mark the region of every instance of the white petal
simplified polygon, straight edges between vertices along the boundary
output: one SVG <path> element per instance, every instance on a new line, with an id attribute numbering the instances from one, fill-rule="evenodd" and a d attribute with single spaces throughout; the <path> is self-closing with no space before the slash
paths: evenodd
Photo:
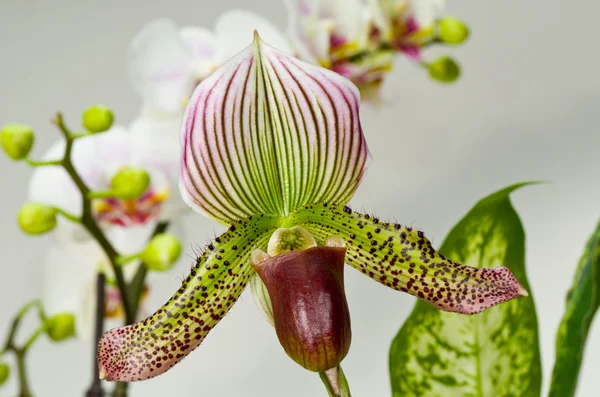
<path id="1" fill-rule="evenodd" d="M 104 133 L 80 139 L 74 142 L 71 158 L 75 168 L 86 184 L 93 189 L 107 189 L 110 178 L 119 167 L 130 162 L 131 155 L 130 150 L 131 143 L 129 135 L 123 127 L 116 126 Z M 81 215 L 81 196 L 79 191 L 68 173 L 60 166 L 49 166 L 45 167 L 39 167 L 34 170 L 29 186 L 29 199 L 58 207 L 76 215 Z M 53 160 L 62 158 L 65 146 L 64 141 L 58 141 L 41 157 L 45 160 Z"/>
<path id="2" fill-rule="evenodd" d="M 95 291 L 96 261 L 98 257 L 98 249 L 94 248 L 96 243 L 80 244 L 68 247 L 58 243 L 52 244 L 46 256 L 44 268 L 44 281 L 42 293 L 42 301 L 48 315 L 64 312 L 72 312 L 76 317 L 76 324 L 78 336 L 89 339 L 92 335 L 95 300 L 92 292 L 92 302 L 88 297 L 88 291 Z M 90 305 L 92 314 L 90 318 Z"/>
<path id="3" fill-rule="evenodd" d="M 198 80 L 205 78 L 221 64 L 223 60 L 223 49 L 218 46 L 216 35 L 212 32 L 204 28 L 190 27 L 185 27 L 180 30 L 180 36 L 194 58 L 193 67 L 194 74 Z"/>
<path id="4" fill-rule="evenodd" d="M 142 116 L 132 122 L 130 129 L 132 144 L 132 163 L 145 167 L 155 168 L 163 172 L 174 186 L 177 180 L 179 169 L 179 155 L 180 151 L 179 138 L 179 133 L 182 116 L 174 114 L 169 118 L 154 118 Z"/>
<path id="5" fill-rule="evenodd" d="M 386 12 L 385 5 L 390 0 L 368 0 L 368 4 L 370 9 L 370 16 L 373 23 L 382 33 L 386 37 L 390 33 L 391 27 L 390 19 Z"/>
<path id="6" fill-rule="evenodd" d="M 180 28 L 180 34 L 183 41 L 192 55 L 198 59 L 212 60 L 216 58 L 216 56 L 220 49 L 216 46 L 216 37 L 214 33 L 207 29 L 190 26 Z"/>
<path id="7" fill-rule="evenodd" d="M 220 15 L 215 25 L 215 31 L 217 38 L 219 47 L 223 49 L 224 61 L 232 57 L 248 46 L 253 41 L 253 33 L 256 29 L 263 40 L 267 43 L 287 53 L 293 53 L 290 45 L 282 32 L 267 20 L 249 11 L 235 9 L 226 12 Z"/>
<path id="8" fill-rule="evenodd" d="M 87 141 L 94 146 L 94 159 L 84 158 L 76 150 L 74 153 L 75 157 L 74 162 L 78 168 L 79 164 L 90 163 L 94 165 L 94 179 L 90 178 L 89 183 L 91 188 L 100 189 L 106 189 L 112 176 L 123 166 L 131 164 L 132 152 L 132 137 L 125 127 L 119 126 L 114 126 L 109 131 L 83 139 L 82 141 Z"/>
<path id="9" fill-rule="evenodd" d="M 286 0 L 289 17 L 289 35 L 297 50 L 300 58 L 313 63 L 328 61 L 332 35 L 336 35 L 338 39 L 355 43 L 361 46 L 367 43 L 371 17 L 371 10 L 359 0 L 334 0 L 330 1 L 316 0 L 311 1 L 301 0 Z"/>
<path id="10" fill-rule="evenodd" d="M 61 167 L 49 167 L 37 168 L 34 172 L 30 181 L 29 188 L 29 201 L 38 202 L 57 207 L 77 216 L 81 215 L 81 195 L 79 191 L 71 180 L 69 175 Z"/>
<path id="11" fill-rule="evenodd" d="M 168 183 L 155 183 L 154 179 L 158 182 L 158 176 L 152 176 L 154 188 L 169 190 L 169 199 L 163 205 L 160 215 L 161 219 L 176 218 L 189 212 L 189 208 L 177 193 L 178 186 L 180 154 L 179 133 L 182 115 L 171 114 L 170 117 L 161 116 L 147 112 L 133 122 L 130 129 L 133 146 L 132 163 L 143 167 L 152 172 L 160 171 Z"/>
<path id="12" fill-rule="evenodd" d="M 363 3 L 359 0 L 321 0 L 320 5 L 321 18 L 325 18 L 332 19 L 335 24 L 335 32 L 350 41 L 354 41 L 358 39 L 358 35 L 362 31 L 365 14 L 367 10 Z"/>
<path id="13" fill-rule="evenodd" d="M 108 238 L 116 250 L 124 255 L 133 254 L 138 252 L 144 249 L 154 230 L 158 221 L 154 220 L 146 223 L 147 224 L 125 227 L 115 226 L 108 229 L 106 233 Z"/>
<path id="14" fill-rule="evenodd" d="M 298 52 L 299 58 L 308 62 L 315 64 L 328 61 L 330 56 L 329 53 L 331 44 L 331 33 L 333 26 L 332 20 L 319 20 L 312 18 L 307 18 L 296 20 L 292 20 L 293 16 L 290 16 L 290 38 L 293 42 Z"/>
<path id="15" fill-rule="evenodd" d="M 175 23 L 167 19 L 159 19 L 145 26 L 133 39 L 128 52 L 128 69 L 133 86 L 147 103 L 166 112 L 172 112 L 179 111 L 183 106 L 183 102 L 190 94 L 195 83 L 192 75 L 191 66 L 193 58 L 187 46 L 183 41 Z"/>
<path id="16" fill-rule="evenodd" d="M 432 25 L 441 15 L 445 7 L 445 0 L 412 0 L 411 5 L 417 23 L 420 27 L 424 27 Z"/>

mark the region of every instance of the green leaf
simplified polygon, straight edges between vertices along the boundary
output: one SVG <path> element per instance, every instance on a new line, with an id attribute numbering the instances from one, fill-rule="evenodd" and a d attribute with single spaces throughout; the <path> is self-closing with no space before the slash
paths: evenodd
<path id="1" fill-rule="evenodd" d="M 595 231 L 589 240 L 579 264 L 572 286 L 567 296 L 566 309 L 556 337 L 556 358 L 552 376 L 549 397 L 569 397 L 575 395 L 577 383 L 586 341 L 591 323 L 596 312 L 600 305 L 600 221 Z"/>
<path id="2" fill-rule="evenodd" d="M 393 341 L 390 351 L 390 373 L 393 396 L 446 397 L 539 397 L 541 385 L 541 369 L 536 312 L 532 297 L 513 300 L 471 316 L 443 312 L 423 301 L 419 301 Z M 512 270 L 524 287 L 528 288 L 525 266 L 525 239 L 523 227 L 509 197 L 510 193 L 528 183 L 524 183 L 508 187 L 483 199 L 453 228 L 440 249 L 449 258 L 474 267 L 505 266 Z"/>

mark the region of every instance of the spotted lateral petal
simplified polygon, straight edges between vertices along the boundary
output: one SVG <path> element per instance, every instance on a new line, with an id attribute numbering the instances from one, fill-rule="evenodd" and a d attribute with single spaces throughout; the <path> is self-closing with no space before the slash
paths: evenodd
<path id="1" fill-rule="evenodd" d="M 458 316 L 453 313 L 444 313 L 421 301 L 417 302 L 412 312 L 392 342 L 389 357 L 391 388 L 394 397 L 432 397 L 499 396 L 539 397 L 541 392 L 541 364 L 538 340 L 538 329 L 534 301 L 530 298 L 513 300 L 473 316 Z M 493 194 L 480 201 L 451 231 L 439 250 L 453 259 L 476 267 L 505 265 L 512 270 L 527 288 L 527 280 L 525 268 L 525 234 L 519 217 L 510 201 L 510 193 L 524 184 L 511 186 Z M 571 395 L 567 393 L 560 397 Z"/>
<path id="2" fill-rule="evenodd" d="M 104 335 L 99 343 L 98 360 L 102 378 L 107 380 L 131 382 L 151 378 L 163 373 L 172 367 L 198 346 L 209 332 L 227 313 L 241 293 L 254 272 L 248 261 L 251 249 L 256 248 L 267 249 L 268 241 L 272 232 L 276 229 L 278 220 L 274 217 L 258 216 L 234 223 L 227 232 L 214 240 L 197 260 L 189 275 L 183 282 L 181 287 L 167 303 L 150 317 L 136 324 L 111 330 Z"/>
<path id="3" fill-rule="evenodd" d="M 516 297 L 527 294 L 510 270 L 504 267 L 481 269 L 460 264 L 447 258 L 435 250 L 422 232 L 401 225 L 382 222 L 377 218 L 352 211 L 348 206 L 324 204 L 306 206 L 290 215 L 288 219 L 291 223 L 305 227 L 321 245 L 332 233 L 341 236 L 348 243 L 347 263 L 377 281 L 391 288 L 405 292 L 427 301 L 445 311 L 473 314 Z"/>
<path id="4" fill-rule="evenodd" d="M 264 43 L 256 35 L 254 43 L 232 59 L 198 86 L 189 102 L 182 127 L 182 151 L 180 187 L 183 198 L 193 208 L 226 223 L 255 214 L 273 214 L 286 215 L 295 209 L 311 203 L 324 201 L 347 202 L 353 194 L 364 174 L 369 155 L 360 125 L 358 111 L 360 99 L 356 87 L 347 80 L 330 71 L 298 60 Z"/>

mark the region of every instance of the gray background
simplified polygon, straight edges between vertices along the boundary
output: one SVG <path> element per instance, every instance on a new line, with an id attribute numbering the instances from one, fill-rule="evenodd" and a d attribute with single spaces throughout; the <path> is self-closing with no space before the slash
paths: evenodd
<path id="1" fill-rule="evenodd" d="M 514 202 L 527 230 L 527 267 L 538 309 L 546 386 L 553 362 L 555 332 L 564 308 L 564 298 L 581 251 L 600 214 L 599 156 L 600 84 L 598 69 L 597 19 L 600 12 L 600 3 L 587 0 L 500 0 L 450 1 L 449 12 L 467 20 L 474 35 L 467 45 L 454 52 L 464 66 L 464 77 L 452 87 L 431 83 L 422 71 L 401 59 L 385 90 L 395 101 L 382 109 L 365 108 L 361 117 L 374 161 L 352 205 L 423 229 L 438 247 L 450 227 L 481 197 L 510 183 L 526 180 L 551 180 L 551 184 L 529 187 L 514 194 Z M 220 12 L 235 6 L 257 11 L 284 27 L 287 21 L 283 3 L 274 0 L 166 1 L 131 0 L 124 1 L 0 0 L 0 125 L 13 120 L 32 124 L 37 130 L 36 154 L 41 154 L 58 136 L 47 121 L 55 110 L 63 110 L 74 124 L 83 108 L 96 102 L 110 105 L 123 123 L 136 116 L 140 102 L 128 83 L 124 61 L 128 43 L 139 28 L 154 17 L 169 16 L 179 23 L 210 26 Z M 135 385 L 136 395 L 221 396 L 315 396 L 324 394 L 317 376 L 303 371 L 284 355 L 270 326 L 262 318 L 248 293 L 198 350 L 171 372 L 156 379 Z M 385 288 L 349 269 L 347 290 L 353 319 L 353 346 L 344 366 L 355 396 L 388 396 L 389 390 L 387 372 L 387 351 L 389 342 L 413 306 L 413 298 Z M 27 238 L 18 229 L 13 218 L 25 198 L 30 169 L 0 156 L 1 217 L 0 335 L 15 309 L 41 289 L 41 266 L 48 240 Z M 30 366 L 35 392 L 40 396 L 78 396 L 90 377 L 86 362 L 92 359 L 89 346 L 75 342 L 60 346 L 42 341 L 31 354 Z M 600 324 L 596 321 L 591 333 L 577 396 L 596 396 L 600 383 Z M 176 289 L 187 270 L 186 263 L 162 278 L 153 290 L 150 306 L 157 307 Z M 197 214 L 186 221 L 188 242 L 202 244 L 220 227 Z M 0 395 L 13 395 L 15 386 L 12 382 Z M 187 254 L 194 255 L 188 243 Z"/>

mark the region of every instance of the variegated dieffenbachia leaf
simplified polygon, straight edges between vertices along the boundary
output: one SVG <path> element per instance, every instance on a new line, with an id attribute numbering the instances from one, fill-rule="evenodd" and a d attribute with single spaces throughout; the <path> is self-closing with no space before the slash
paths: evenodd
<path id="1" fill-rule="evenodd" d="M 402 397 L 535 397 L 540 396 L 541 380 L 541 369 L 536 312 L 533 299 L 529 297 L 509 301 L 475 315 L 466 315 L 443 312 L 426 302 L 419 301 L 393 341 L 390 351 L 390 373 L 393 396 Z M 521 222 L 511 203 L 509 194 L 527 183 L 510 186 L 483 199 L 454 227 L 439 250 L 452 260 L 474 267 L 505 266 L 512 270 L 524 287 L 528 290 L 528 283 L 525 271 L 525 237 Z"/>
<path id="2" fill-rule="evenodd" d="M 589 240 L 579 264 L 572 286 L 567 295 L 566 310 L 559 328 L 556 339 L 556 358 L 550 388 L 549 397 L 570 397 L 575 395 L 578 378 L 589 329 L 595 314 L 600 305 L 600 223 L 598 223 L 596 230 Z"/>

